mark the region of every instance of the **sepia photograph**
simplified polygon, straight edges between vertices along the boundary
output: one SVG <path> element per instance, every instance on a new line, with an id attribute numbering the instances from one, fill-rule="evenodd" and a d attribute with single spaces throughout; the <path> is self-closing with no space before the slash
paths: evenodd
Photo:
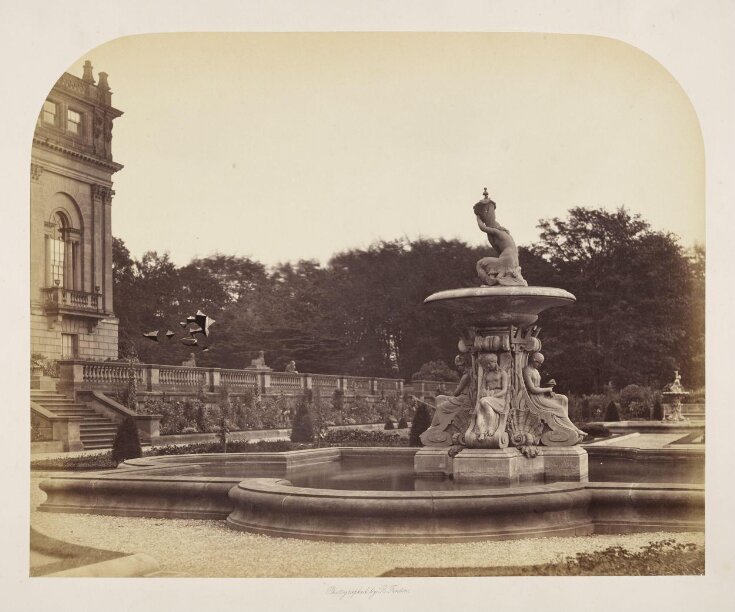
<path id="1" fill-rule="evenodd" d="M 19 396 L 30 398 L 30 421 L 16 435 L 28 449 L 27 498 L 27 578 L 33 583 L 87 585 L 108 578 L 136 578 L 140 585 L 192 585 L 192 579 L 304 579 L 331 605 L 401 607 L 420 592 L 464 577 L 481 598 L 510 578 L 571 577 L 588 590 L 599 577 L 705 577 L 733 566 L 705 563 L 706 540 L 723 528 L 711 521 L 711 460 L 705 441 L 717 404 L 712 375 L 710 259 L 706 140 L 697 107 L 682 83 L 657 57 L 622 39 L 583 31 L 384 31 L 237 29 L 132 31 L 83 47 L 44 86 L 26 142 L 27 236 L 24 316 L 29 363 Z M 242 607 L 281 610 L 263 598 Z M 182 599 L 157 609 L 193 609 Z M 515 603 L 532 606 L 531 594 Z"/>

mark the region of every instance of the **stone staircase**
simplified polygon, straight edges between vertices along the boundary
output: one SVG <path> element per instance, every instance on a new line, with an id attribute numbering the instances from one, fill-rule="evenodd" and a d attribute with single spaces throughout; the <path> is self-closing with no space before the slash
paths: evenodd
<path id="1" fill-rule="evenodd" d="M 80 438 L 85 450 L 111 448 L 118 427 L 112 420 L 101 415 L 85 404 L 75 402 L 59 392 L 52 390 L 45 390 L 31 389 L 31 400 L 51 412 L 59 416 L 77 416 L 83 418 L 80 428 Z"/>

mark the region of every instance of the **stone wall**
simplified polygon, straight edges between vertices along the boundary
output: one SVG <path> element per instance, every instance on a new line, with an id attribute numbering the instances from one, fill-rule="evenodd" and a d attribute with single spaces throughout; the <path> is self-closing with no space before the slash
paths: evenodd
<path id="1" fill-rule="evenodd" d="M 30 320 L 31 336 L 31 353 L 39 353 L 49 358 L 57 360 L 62 359 L 62 332 L 77 335 L 78 357 L 82 359 L 99 360 L 114 359 L 118 358 L 118 320 L 114 318 L 101 320 L 97 325 L 90 326 L 86 321 L 76 319 L 66 318 L 59 323 L 45 315 L 42 308 L 32 308 Z"/>

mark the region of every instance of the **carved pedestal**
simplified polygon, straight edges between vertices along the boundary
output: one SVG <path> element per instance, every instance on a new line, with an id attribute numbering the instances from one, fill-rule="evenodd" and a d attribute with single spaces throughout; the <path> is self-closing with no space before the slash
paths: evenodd
<path id="1" fill-rule="evenodd" d="M 664 399 L 664 421 L 672 421 L 676 422 L 689 420 L 682 415 L 682 398 L 686 397 L 689 393 L 685 391 L 675 392 L 677 391 L 664 391 L 662 395 Z"/>

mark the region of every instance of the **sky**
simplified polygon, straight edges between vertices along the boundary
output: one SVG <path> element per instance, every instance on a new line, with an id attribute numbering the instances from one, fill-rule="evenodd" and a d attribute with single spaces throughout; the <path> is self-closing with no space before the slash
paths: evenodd
<path id="1" fill-rule="evenodd" d="M 250 257 L 270 265 L 304 258 L 327 262 L 334 253 L 398 238 L 457 238 L 472 244 L 485 244 L 470 210 L 486 186 L 498 206 L 496 218 L 512 232 L 518 244 L 529 245 L 538 239 L 538 220 L 564 215 L 572 206 L 625 207 L 649 220 L 654 228 L 676 233 L 685 247 L 704 242 L 704 155 L 698 120 L 685 93 L 669 73 L 650 56 L 627 44 L 604 37 L 553 34 L 343 33 L 179 34 L 124 36 L 86 53 L 67 70 L 81 77 L 83 60 L 91 59 L 95 73 L 108 72 L 114 106 L 124 111 L 113 130 L 113 156 L 126 167 L 114 176 L 113 235 L 123 239 L 135 258 L 150 250 L 168 253 L 179 266 L 216 252 Z"/>

